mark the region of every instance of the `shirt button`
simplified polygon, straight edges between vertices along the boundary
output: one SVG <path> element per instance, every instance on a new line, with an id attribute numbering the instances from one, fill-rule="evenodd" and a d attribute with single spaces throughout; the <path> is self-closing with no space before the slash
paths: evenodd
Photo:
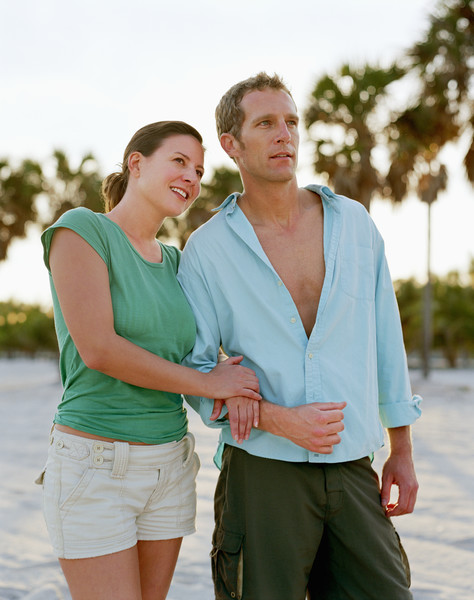
<path id="1" fill-rule="evenodd" d="M 93 462 L 94 464 L 99 466 L 103 464 L 104 460 L 104 457 L 101 455 L 95 455 L 93 458 Z"/>
<path id="2" fill-rule="evenodd" d="M 291 323 L 295 323 L 296 322 L 296 318 L 294 317 L 293 316 L 290 320 Z"/>
<path id="3" fill-rule="evenodd" d="M 281 280 L 278 280 L 277 284 L 278 286 L 282 286 L 283 284 Z"/>
<path id="4" fill-rule="evenodd" d="M 310 352 L 308 356 L 311 360 L 313 358 L 313 354 L 311 353 Z"/>

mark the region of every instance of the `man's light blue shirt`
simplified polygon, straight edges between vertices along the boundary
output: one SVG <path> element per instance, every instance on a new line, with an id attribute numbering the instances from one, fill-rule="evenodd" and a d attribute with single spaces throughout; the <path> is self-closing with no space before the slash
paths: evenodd
<path id="1" fill-rule="evenodd" d="M 325 275 L 315 325 L 308 339 L 294 301 L 264 252 L 252 226 L 238 205 L 239 193 L 227 197 L 218 214 L 192 234 L 182 254 L 178 278 L 193 309 L 197 324 L 197 339 L 193 350 L 185 359 L 185 364 L 206 372 L 216 365 L 220 344 L 228 356 L 244 355 L 243 365 L 253 368 L 259 378 L 261 395 L 268 401 L 289 407 L 316 402 L 347 401 L 341 440 L 330 455 L 313 453 L 284 438 L 253 428 L 249 439 L 240 444 L 234 441 L 227 421 L 221 418 L 216 425 L 221 427 L 220 442 L 240 447 L 252 454 L 263 457 L 298 462 L 340 462 L 358 459 L 374 452 L 383 444 L 383 426 L 389 428 L 412 424 L 420 414 L 419 396 L 412 397 L 398 308 L 384 252 L 383 240 L 366 210 L 361 204 L 335 194 L 326 186 L 307 186 L 321 196 L 324 212 L 324 245 Z M 208 425 L 213 402 L 205 398 L 187 397 L 188 401 Z"/>

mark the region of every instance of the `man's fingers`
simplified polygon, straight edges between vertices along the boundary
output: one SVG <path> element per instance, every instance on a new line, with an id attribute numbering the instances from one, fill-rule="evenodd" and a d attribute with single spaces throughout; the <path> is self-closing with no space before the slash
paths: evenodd
<path id="1" fill-rule="evenodd" d="M 339 411 L 346 407 L 348 403 L 344 402 L 330 402 L 328 403 L 319 403 L 318 405 L 318 409 L 322 411 L 330 411 L 332 410 Z"/>

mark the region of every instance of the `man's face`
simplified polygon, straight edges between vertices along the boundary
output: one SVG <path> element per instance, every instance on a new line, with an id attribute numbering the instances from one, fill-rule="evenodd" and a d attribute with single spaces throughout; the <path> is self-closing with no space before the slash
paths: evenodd
<path id="1" fill-rule="evenodd" d="M 299 139 L 298 126 L 298 118 L 295 104 L 290 96 L 282 90 L 265 89 L 261 91 L 256 90 L 246 94 L 240 103 L 245 115 L 240 134 L 239 139 L 233 138 L 232 150 L 229 154 L 235 158 L 243 177 L 270 182 L 282 182 L 291 180 L 295 175 L 297 164 Z"/>

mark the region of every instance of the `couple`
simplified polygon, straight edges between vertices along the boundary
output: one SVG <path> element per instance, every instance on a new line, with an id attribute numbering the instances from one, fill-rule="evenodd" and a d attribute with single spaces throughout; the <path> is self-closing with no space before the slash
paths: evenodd
<path id="1" fill-rule="evenodd" d="M 221 470 L 215 494 L 215 526 L 211 556 L 216 600 L 410 599 L 408 563 L 389 517 L 412 512 L 418 487 L 412 460 L 410 426 L 419 415 L 419 398 L 411 396 L 399 317 L 381 238 L 364 207 L 321 186 L 298 188 L 296 174 L 299 137 L 297 111 L 290 92 L 279 77 L 261 73 L 230 88 L 215 110 L 221 146 L 239 167 L 245 192 L 227 197 L 218 214 L 191 236 L 183 253 L 155 239 L 163 220 L 186 210 L 199 194 L 205 156 L 200 134 L 183 122 L 158 122 L 138 130 L 125 150 L 122 171 L 104 179 L 105 215 L 80 208 L 67 212 L 42 235 L 46 264 L 50 272 L 64 392 L 56 417 L 43 481 L 45 514 L 49 532 L 74 600 L 161 600 L 167 596 L 183 536 L 194 532 L 195 478 L 199 465 L 182 402 L 183 393 L 207 424 L 222 428 L 217 460 Z M 388 428 L 391 449 L 380 487 L 369 456 L 383 444 L 383 426 Z M 398 501 L 389 503 L 392 485 L 399 486 Z M 218 363 L 219 347 L 231 358 Z"/>

